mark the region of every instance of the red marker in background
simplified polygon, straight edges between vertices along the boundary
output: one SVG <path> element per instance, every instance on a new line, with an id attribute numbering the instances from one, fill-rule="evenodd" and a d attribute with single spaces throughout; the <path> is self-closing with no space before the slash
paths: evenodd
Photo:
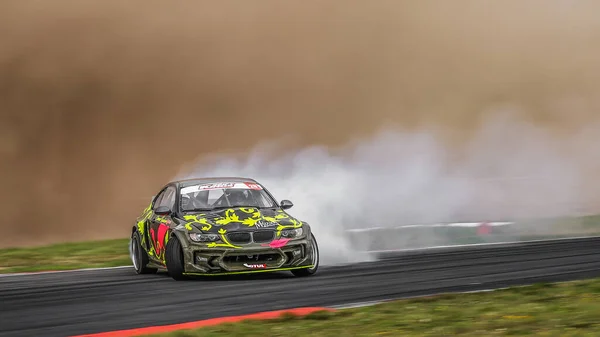
<path id="1" fill-rule="evenodd" d="M 491 233 L 491 227 L 489 223 L 485 222 L 479 225 L 477 231 L 477 235 L 487 235 Z"/>

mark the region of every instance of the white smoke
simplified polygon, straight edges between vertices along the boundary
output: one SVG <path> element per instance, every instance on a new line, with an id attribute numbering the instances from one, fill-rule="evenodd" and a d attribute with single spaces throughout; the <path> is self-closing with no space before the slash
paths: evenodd
<path id="1" fill-rule="evenodd" d="M 433 130 L 401 131 L 386 127 L 369 139 L 357 139 L 338 150 L 315 146 L 273 157 L 278 145 L 277 140 L 259 145 L 244 157 L 218 156 L 181 173 L 178 178 L 210 176 L 245 176 L 257 179 L 267 187 L 278 200 L 289 199 L 296 205 L 289 212 L 312 225 L 320 244 L 323 264 L 363 261 L 370 257 L 360 254 L 345 238 L 345 230 L 353 228 L 378 227 L 393 227 L 401 225 L 459 221 L 500 221 L 522 217 L 536 217 L 575 214 L 581 209 L 582 168 L 589 169 L 592 164 L 598 166 L 598 161 L 591 163 L 585 160 L 590 152 L 590 133 L 585 133 L 585 142 L 580 142 L 578 138 L 560 140 L 550 132 L 518 118 L 516 107 L 502 107 L 491 112 L 468 144 L 459 151 L 438 138 Z M 418 239 L 425 247 L 432 237 L 423 237 Z"/>

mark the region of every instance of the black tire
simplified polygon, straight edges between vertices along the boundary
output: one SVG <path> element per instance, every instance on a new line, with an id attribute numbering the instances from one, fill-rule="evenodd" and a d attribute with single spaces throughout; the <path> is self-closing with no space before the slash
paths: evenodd
<path id="1" fill-rule="evenodd" d="M 151 268 L 147 267 L 149 262 L 149 258 L 146 252 L 141 245 L 141 239 L 139 234 L 136 230 L 132 236 L 130 244 L 130 257 L 132 261 L 135 270 L 137 274 L 152 274 L 157 272 L 157 268 Z"/>
<path id="2" fill-rule="evenodd" d="M 306 268 L 294 270 L 291 271 L 294 276 L 299 277 L 305 277 L 310 276 L 316 273 L 318 268 L 320 259 L 318 246 L 317 241 L 313 234 L 311 232 L 311 241 L 313 252 L 312 250 L 313 256 L 313 262 L 314 266 L 311 268 Z"/>
<path id="3" fill-rule="evenodd" d="M 167 244 L 165 253 L 166 259 L 166 264 L 168 272 L 171 277 L 176 280 L 183 280 L 187 278 L 184 274 L 184 265 L 183 250 L 180 242 L 176 236 L 173 234 Z"/>

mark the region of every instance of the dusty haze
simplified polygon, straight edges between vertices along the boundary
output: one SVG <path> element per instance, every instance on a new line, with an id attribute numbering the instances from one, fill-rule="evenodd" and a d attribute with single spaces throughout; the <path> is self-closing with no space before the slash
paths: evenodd
<path id="1" fill-rule="evenodd" d="M 291 198 L 296 204 L 294 214 L 316 223 L 327 218 L 328 226 L 314 224 L 324 238 L 359 222 L 432 221 L 447 217 L 507 217 L 599 210 L 598 175 L 600 164 L 598 114 L 600 103 L 600 4 L 596 1 L 363 1 L 263 2 L 218 1 L 170 2 L 8 1 L 0 2 L 0 143 L 2 191 L 0 247 L 77 240 L 123 237 L 152 194 L 169 179 L 188 174 L 251 174 L 266 180 L 279 198 Z M 205 155 L 232 154 L 208 165 Z M 346 197 L 353 192 L 369 193 L 375 199 Z M 369 205 L 372 218 L 361 217 L 361 207 Z M 325 205 L 332 207 L 334 215 L 323 214 Z M 266 153 L 267 146 L 275 146 L 275 152 Z"/>

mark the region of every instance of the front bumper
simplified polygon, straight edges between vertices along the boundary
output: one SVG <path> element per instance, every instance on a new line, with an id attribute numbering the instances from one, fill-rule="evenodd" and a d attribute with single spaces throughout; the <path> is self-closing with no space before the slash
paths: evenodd
<path id="1" fill-rule="evenodd" d="M 312 267 L 312 256 L 311 243 L 305 239 L 289 241 L 284 247 L 276 248 L 265 247 L 260 245 L 255 244 L 243 245 L 242 248 L 225 249 L 221 248 L 207 248 L 206 245 L 198 244 L 191 244 L 184 249 L 185 273 L 190 275 L 197 274 L 205 275 L 224 274 L 240 274 L 271 271 L 291 270 L 295 269 Z"/>

